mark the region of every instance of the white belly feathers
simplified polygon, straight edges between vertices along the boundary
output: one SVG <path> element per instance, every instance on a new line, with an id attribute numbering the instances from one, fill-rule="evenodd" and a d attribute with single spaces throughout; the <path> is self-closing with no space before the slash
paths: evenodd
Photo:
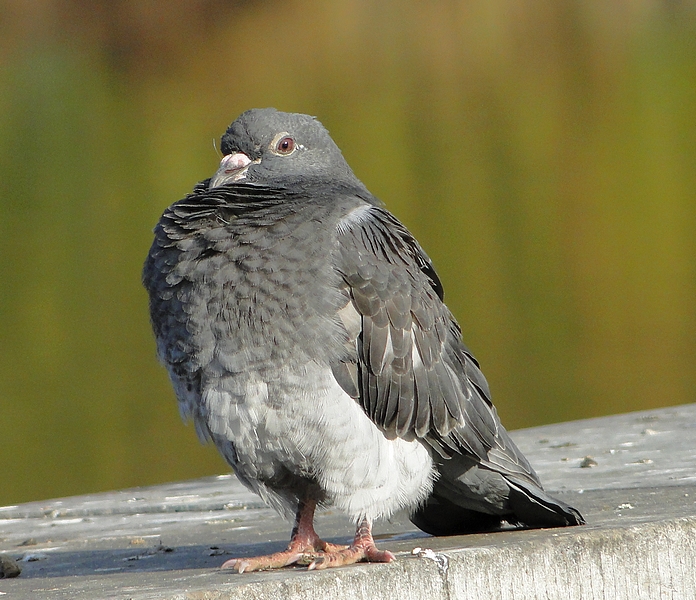
<path id="1" fill-rule="evenodd" d="M 234 446 L 238 472 L 256 491 L 272 504 L 288 504 L 262 483 L 257 485 L 256 480 L 269 480 L 280 469 L 314 478 L 326 495 L 327 501 L 356 519 L 385 517 L 402 508 L 413 509 L 428 496 L 432 488 L 434 470 L 429 452 L 420 442 L 386 438 L 359 406 L 337 383 L 328 367 L 312 362 L 302 366 L 271 371 L 272 379 L 259 373 L 246 373 L 209 382 L 203 386 L 202 403 L 206 410 L 208 427 L 216 440 L 229 439 Z M 295 507 L 282 506 L 286 511 Z"/>

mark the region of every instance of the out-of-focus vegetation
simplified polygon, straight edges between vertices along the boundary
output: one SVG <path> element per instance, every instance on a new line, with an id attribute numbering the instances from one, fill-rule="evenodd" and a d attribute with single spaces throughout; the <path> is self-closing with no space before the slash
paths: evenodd
<path id="1" fill-rule="evenodd" d="M 193 432 L 181 425 L 166 374 L 155 359 L 140 271 L 160 211 L 214 171 L 219 160 L 212 142 L 241 111 L 259 105 L 314 114 L 328 127 L 358 176 L 409 226 L 432 257 L 445 284 L 446 298 L 490 381 L 498 411 L 509 428 L 694 401 L 696 393 L 696 11 L 695 2 L 493 0 L 488 2 L 360 0 L 106 2 L 5 0 L 0 6 L 0 448 L 3 459 L 0 504 L 204 475 L 227 469 L 212 448 L 200 447 Z"/>

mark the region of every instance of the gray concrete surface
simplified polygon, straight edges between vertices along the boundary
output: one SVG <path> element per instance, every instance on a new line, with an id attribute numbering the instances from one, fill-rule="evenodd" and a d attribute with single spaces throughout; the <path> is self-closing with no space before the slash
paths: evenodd
<path id="1" fill-rule="evenodd" d="M 397 562 L 385 565 L 362 564 L 323 572 L 308 572 L 302 568 L 240 575 L 216 568 L 227 558 L 276 551 L 285 547 L 291 527 L 228 475 L 188 482 L 0 507 L 0 554 L 16 561 L 23 570 L 18 578 L 0 579 L 0 600 L 133 598 L 138 599 L 268 599 L 285 598 L 494 599 L 696 599 L 696 404 L 668 408 L 521 430 L 512 435 L 540 474 L 545 487 L 582 511 L 589 524 L 568 529 L 518 530 L 444 538 L 430 537 L 414 528 L 403 514 L 374 527 L 379 546 L 397 553 Z M 318 532 L 331 541 L 350 541 L 353 525 L 332 510 L 319 515 Z"/>

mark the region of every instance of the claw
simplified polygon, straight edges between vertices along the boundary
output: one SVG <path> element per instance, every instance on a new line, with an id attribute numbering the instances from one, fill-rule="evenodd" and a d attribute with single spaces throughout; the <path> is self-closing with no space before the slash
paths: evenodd
<path id="1" fill-rule="evenodd" d="M 348 565 L 363 561 L 372 562 L 392 562 L 396 557 L 390 552 L 377 549 L 372 536 L 370 522 L 365 519 L 358 525 L 353 542 L 349 547 L 325 542 L 317 535 L 313 527 L 313 517 L 316 504 L 312 501 L 299 503 L 295 524 L 289 546 L 285 551 L 256 557 L 229 559 L 220 568 L 231 568 L 240 573 L 281 568 L 294 564 L 307 565 L 308 570 L 317 570 Z"/>

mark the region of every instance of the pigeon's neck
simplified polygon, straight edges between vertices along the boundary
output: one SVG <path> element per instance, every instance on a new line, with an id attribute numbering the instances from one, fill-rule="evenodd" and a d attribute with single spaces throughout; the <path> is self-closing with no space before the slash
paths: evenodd
<path id="1" fill-rule="evenodd" d="M 160 233 L 172 239 L 192 238 L 205 231 L 221 228 L 240 235 L 253 230 L 283 230 L 289 233 L 309 222 L 320 222 L 330 229 L 336 226 L 346 215 L 359 206 L 367 204 L 380 207 L 381 202 L 369 193 L 362 184 L 356 185 L 351 182 L 331 182 L 320 185 L 307 181 L 304 186 L 280 187 L 263 186 L 248 182 L 225 185 L 208 190 L 208 181 L 201 181 L 187 197 L 171 205 L 163 214 Z"/>

